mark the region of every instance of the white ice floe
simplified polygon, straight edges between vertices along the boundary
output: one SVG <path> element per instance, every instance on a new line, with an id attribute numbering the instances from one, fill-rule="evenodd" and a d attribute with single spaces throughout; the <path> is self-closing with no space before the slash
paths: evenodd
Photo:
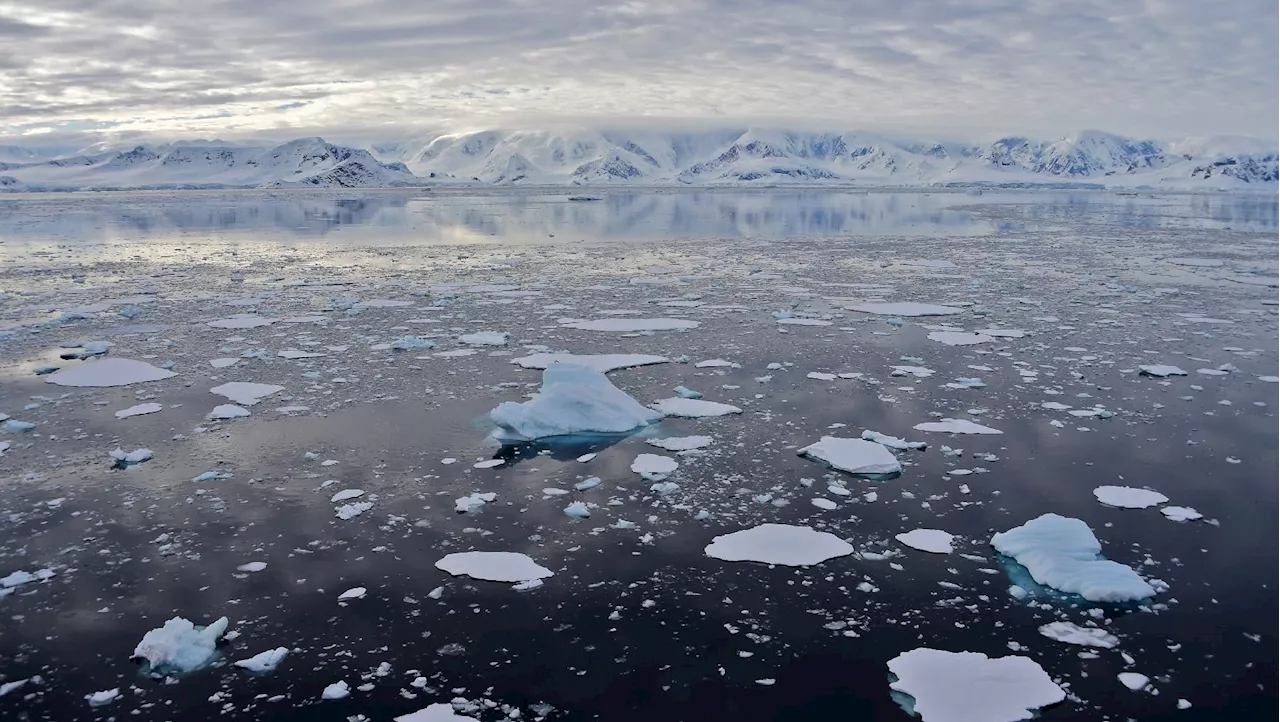
<path id="1" fill-rule="evenodd" d="M 344 489 L 332 495 L 331 500 L 332 503 L 342 502 L 357 498 L 364 495 L 366 491 L 359 489 Z"/>
<path id="2" fill-rule="evenodd" d="M 491 581 L 514 583 L 554 576 L 552 571 L 538 564 L 526 554 L 510 552 L 487 552 L 473 551 L 449 554 L 436 562 L 435 567 L 455 576 L 466 576 L 476 579 Z"/>
<path id="3" fill-rule="evenodd" d="M 118 687 L 112 689 L 95 692 L 84 696 L 89 705 L 94 707 L 106 705 L 114 701 L 120 697 L 120 691 Z"/>
<path id="4" fill-rule="evenodd" d="M 198 627 L 184 618 L 174 617 L 166 622 L 162 627 L 148 631 L 137 645 L 132 656 L 146 661 L 151 673 L 164 675 L 188 673 L 200 669 L 215 657 L 217 640 L 222 637 L 229 625 L 229 621 L 225 616 L 204 627 Z"/>
<path id="5" fill-rule="evenodd" d="M 1026 335 L 1026 331 L 1015 329 L 1003 329 L 990 328 L 986 329 L 980 329 L 974 333 L 989 336 L 995 338 L 1009 338 L 1013 339 L 1022 338 Z"/>
<path id="6" fill-rule="evenodd" d="M 156 413 L 162 410 L 162 405 L 158 403 L 143 403 L 115 412 L 114 415 L 117 419 L 122 419 L 142 415 Z"/>
<path id="7" fill-rule="evenodd" d="M 1165 261 L 1174 265 L 1211 268 L 1224 266 L 1224 261 L 1217 259 L 1193 258 L 1166 258 Z"/>
<path id="8" fill-rule="evenodd" d="M 97 361 L 85 362 L 76 366 L 58 371 L 45 377 L 46 382 L 61 386 L 76 387 L 113 387 L 169 379 L 177 374 L 141 361 L 123 358 L 105 358 Z"/>
<path id="9" fill-rule="evenodd" d="M 582 366 L 601 373 L 605 373 L 618 369 L 663 363 L 667 363 L 670 359 L 662 356 L 638 354 L 582 354 L 560 353 L 536 353 L 531 355 L 512 359 L 511 363 L 517 364 L 524 368 L 543 369 L 555 364 L 564 364 Z"/>
<path id="10" fill-rule="evenodd" d="M 891 365 L 890 368 L 892 369 L 891 376 L 905 376 L 909 375 L 918 378 L 927 378 L 935 374 L 934 370 L 925 367 L 901 365 Z"/>
<path id="11" fill-rule="evenodd" d="M 566 506 L 563 510 L 566 515 L 578 519 L 585 519 L 590 517 L 591 513 L 589 507 L 584 503 L 580 501 L 575 501 Z"/>
<path id="12" fill-rule="evenodd" d="M 963 313 L 964 309 L 934 304 L 911 302 L 891 302 L 887 303 L 865 303 L 853 306 L 851 310 L 878 315 L 897 316 L 908 317 L 953 315 Z"/>
<path id="13" fill-rule="evenodd" d="M 267 563 L 259 561 L 255 561 L 242 564 L 237 566 L 237 570 L 242 572 L 253 573 L 263 571 L 268 567 Z"/>
<path id="14" fill-rule="evenodd" d="M 339 602 L 359 599 L 363 599 L 367 594 L 367 588 L 363 587 L 353 587 L 341 593 L 338 597 Z"/>
<path id="15" fill-rule="evenodd" d="M 700 418 L 742 413 L 742 409 L 733 405 L 690 398 L 673 397 L 653 402 L 650 407 L 667 416 L 690 418 Z"/>
<path id="16" fill-rule="evenodd" d="M 608 318 L 601 319 L 565 322 L 564 327 L 582 330 L 616 332 L 630 332 L 681 330 L 693 329 L 699 326 L 699 322 L 685 319 L 659 318 Z"/>
<path id="17" fill-rule="evenodd" d="M 476 492 L 469 495 L 461 497 L 455 500 L 455 511 L 462 513 L 468 513 L 477 510 L 485 504 L 496 500 L 497 494 L 493 492 Z"/>
<path id="18" fill-rule="evenodd" d="M 451 704 L 437 703 L 411 713 L 395 717 L 392 722 L 475 722 L 475 718 L 457 714 Z"/>
<path id="19" fill-rule="evenodd" d="M 684 437 L 670 437 L 646 440 L 647 444 L 666 450 L 675 452 L 684 451 L 702 448 L 711 445 L 714 440 L 712 436 L 704 436 L 695 435 Z"/>
<path id="20" fill-rule="evenodd" d="M 694 363 L 695 368 L 741 368 L 740 364 L 722 359 L 710 359 Z"/>
<path id="21" fill-rule="evenodd" d="M 1146 688 L 1150 682 L 1149 676 L 1134 672 L 1122 672 L 1117 674 L 1117 678 L 1124 686 L 1133 691 L 1140 691 Z"/>
<path id="22" fill-rule="evenodd" d="M 291 360 L 324 357 L 326 353 L 304 351 L 294 348 L 282 349 L 277 354 L 278 357 Z"/>
<path id="23" fill-rule="evenodd" d="M 470 345 L 495 346 L 506 346 L 510 334 L 504 332 L 490 331 L 482 331 L 463 335 L 458 338 L 459 342 Z"/>
<path id="24" fill-rule="evenodd" d="M 912 711 L 925 722 L 1015 722 L 1034 718 L 1036 710 L 1061 702 L 1066 694 L 1035 661 L 1023 656 L 992 658 L 978 652 L 952 652 L 920 647 L 899 655 L 888 662 L 888 669 L 896 679 L 890 685 L 891 689 L 912 698 Z"/>
<path id="25" fill-rule="evenodd" d="M 941 530 L 929 529 L 917 529 L 909 532 L 897 534 L 895 538 L 900 542 L 915 549 L 927 552 L 941 554 L 950 554 L 953 550 L 954 535 Z"/>
<path id="26" fill-rule="evenodd" d="M 1186 376 L 1187 372 L 1178 367 L 1170 365 L 1157 364 L 1155 365 L 1141 365 L 1138 367 L 1141 375 L 1144 375 L 1163 378 L 1172 375 Z"/>
<path id="27" fill-rule="evenodd" d="M 52 569 L 46 568 L 30 572 L 20 570 L 13 572 L 6 576 L 0 578 L 0 589 L 8 589 L 33 582 L 38 581 L 44 581 L 57 575 Z"/>
<path id="28" fill-rule="evenodd" d="M 215 420 L 227 420 L 246 417 L 250 416 L 251 412 L 243 407 L 231 404 L 225 404 L 214 407 L 206 417 Z"/>
<path id="29" fill-rule="evenodd" d="M 1191 507 L 1175 506 L 1167 506 L 1160 509 L 1161 513 L 1169 519 L 1178 522 L 1199 520 L 1203 518 L 1203 514 Z"/>
<path id="30" fill-rule="evenodd" d="M 264 398 L 284 390 L 285 387 L 276 385 L 248 382 L 228 382 L 210 389 L 211 393 L 225 397 L 237 404 L 244 406 L 252 406 L 258 403 Z"/>
<path id="31" fill-rule="evenodd" d="M 333 700 L 342 699 L 350 695 L 350 688 L 347 682 L 343 681 L 339 681 L 328 685 L 322 690 L 321 698 L 325 700 Z"/>
<path id="32" fill-rule="evenodd" d="M 900 473 L 903 468 L 893 453 L 881 444 L 866 440 L 823 436 L 820 441 L 797 450 L 799 454 L 827 463 L 835 469 L 858 475 L 883 475 Z"/>
<path id="33" fill-rule="evenodd" d="M 253 672 L 262 673 L 274 671 L 290 651 L 285 647 L 279 647 L 256 654 L 249 658 L 235 661 L 233 665 Z"/>
<path id="34" fill-rule="evenodd" d="M 1168 502 L 1168 498 L 1164 495 L 1151 490 L 1124 486 L 1103 485 L 1094 489 L 1093 493 L 1099 502 L 1112 507 L 1135 509 L 1146 508 Z"/>
<path id="35" fill-rule="evenodd" d="M 662 415 L 647 408 L 613 385 L 603 373 L 582 366 L 566 364 L 553 364 L 544 370 L 540 392 L 533 398 L 522 403 L 504 402 L 490 412 L 490 419 L 498 426 L 503 437 L 525 440 L 584 433 L 621 434 L 660 420 Z"/>
<path id="36" fill-rule="evenodd" d="M 1068 622 L 1057 621 L 1039 627 L 1039 632 L 1044 636 L 1062 642 L 1075 645 L 1109 649 L 1114 648 L 1120 643 L 1118 638 L 1102 629 L 1091 627 L 1084 627 Z"/>
<path id="37" fill-rule="evenodd" d="M 1048 513 L 1007 531 L 995 534 L 990 543 L 999 552 L 1014 559 L 1029 571 L 1036 582 L 1063 592 L 1078 594 L 1091 602 L 1116 602 L 1135 601 L 1153 597 L 1157 591 L 1128 566 L 1101 558 L 1101 545 L 1084 521 Z"/>
<path id="38" fill-rule="evenodd" d="M 346 504 L 339 507 L 335 508 L 335 516 L 339 519 L 345 521 L 356 517 L 373 508 L 372 502 L 355 502 L 350 504 Z"/>
<path id="39" fill-rule="evenodd" d="M 240 361 L 241 357 L 223 357 L 210 360 L 209 362 L 212 367 L 217 369 L 226 368 L 234 365 Z"/>
<path id="40" fill-rule="evenodd" d="M 752 561 L 785 566 L 808 566 L 815 565 L 830 559 L 852 554 L 853 546 L 830 533 L 815 530 L 809 527 L 769 523 L 723 535 L 716 536 L 704 550 L 706 556 L 727 561 Z"/>
<path id="41" fill-rule="evenodd" d="M 259 316 L 255 314 L 239 314 L 230 317 L 208 322 L 207 325 L 214 328 L 229 329 L 248 329 L 275 324 L 279 319 Z"/>
<path id="42" fill-rule="evenodd" d="M 389 344 L 389 349 L 395 351 L 425 350 L 435 348 L 437 344 L 433 341 L 411 336 L 405 336 L 394 341 Z"/>
<path id="43" fill-rule="evenodd" d="M 927 442 L 910 442 L 900 438 L 891 436 L 870 430 L 864 430 L 861 436 L 862 439 L 876 443 L 895 450 L 921 450 L 927 448 Z"/>
<path id="44" fill-rule="evenodd" d="M 949 346 L 956 346 L 973 345 L 995 341 L 993 337 L 982 333 L 976 333 L 952 331 L 933 331 L 926 336 L 931 340 L 939 342 Z"/>
<path id="45" fill-rule="evenodd" d="M 786 325 L 817 326 L 830 326 L 834 324 L 830 321 L 812 318 L 796 317 L 776 318 L 776 323 Z"/>
<path id="46" fill-rule="evenodd" d="M 945 418 L 937 422 L 926 422 L 914 425 L 913 429 L 926 432 L 935 432 L 961 434 L 971 434 L 988 435 L 1003 434 L 1002 431 L 963 419 L 949 419 Z"/>
<path id="47" fill-rule="evenodd" d="M 110 457 L 116 461 L 118 466 L 125 467 L 140 464 L 153 458 L 155 453 L 152 450 L 144 448 L 140 448 L 126 453 L 122 448 L 117 447 L 109 453 Z"/>
<path id="48" fill-rule="evenodd" d="M 632 471 L 641 475 L 647 481 L 662 481 L 670 474 L 677 470 L 679 463 L 669 457 L 652 454 L 639 454 L 632 463 L 630 467 Z"/>

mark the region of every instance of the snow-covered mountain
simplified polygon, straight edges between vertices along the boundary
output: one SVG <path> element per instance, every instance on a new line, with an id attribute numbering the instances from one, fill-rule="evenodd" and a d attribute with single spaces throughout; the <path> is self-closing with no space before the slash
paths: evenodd
<path id="1" fill-rule="evenodd" d="M 319 138 L 307 138 L 272 147 L 205 141 L 117 148 L 99 146 L 53 158 L 24 155 L 21 148 L 8 147 L 0 167 L 0 190 L 91 188 L 292 187 L 342 188 L 426 185 L 632 185 L 759 186 L 781 184 L 809 184 L 907 187 L 989 185 L 1009 186 L 1138 187 L 1217 190 L 1273 188 L 1279 175 L 1277 144 L 1240 138 L 1192 139 L 1164 142 L 1089 131 L 1050 141 L 1008 136 L 988 143 L 908 141 L 862 132 L 822 132 L 758 128 L 680 131 L 546 128 L 531 130 L 484 130 L 371 143 L 368 150 L 330 144 Z"/>

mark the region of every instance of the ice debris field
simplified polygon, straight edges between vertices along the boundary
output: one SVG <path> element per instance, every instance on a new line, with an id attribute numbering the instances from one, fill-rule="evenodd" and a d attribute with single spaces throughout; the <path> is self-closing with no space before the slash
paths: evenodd
<path id="1" fill-rule="evenodd" d="M 739 239 L 678 243 L 434 246 L 174 245 L 87 260 L 75 248 L 13 247 L 0 270 L 0 613 L 0 718 L 67 721 L 87 719 L 604 720 L 924 719 L 928 722 L 1003 722 L 1033 718 L 1119 720 L 1275 705 L 1276 344 L 1275 234 L 1160 225 L 1116 241 L 1110 225 L 1070 220 L 1055 234 L 1017 230 L 959 243 L 887 235 L 774 243 Z"/>

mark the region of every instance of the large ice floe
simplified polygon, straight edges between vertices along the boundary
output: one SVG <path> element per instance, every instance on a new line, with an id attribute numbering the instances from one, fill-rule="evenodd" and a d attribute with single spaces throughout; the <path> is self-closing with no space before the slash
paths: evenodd
<path id="1" fill-rule="evenodd" d="M 641 354 L 582 354 L 560 353 L 536 353 L 531 355 L 512 359 L 511 363 L 517 364 L 524 368 L 537 369 L 545 369 L 554 364 L 562 364 L 582 366 L 601 373 L 605 373 L 618 369 L 670 362 L 667 357 Z"/>
<path id="2" fill-rule="evenodd" d="M 853 553 L 853 546 L 828 532 L 821 532 L 805 526 L 766 523 L 752 528 L 717 536 L 704 549 L 706 556 L 727 561 L 752 561 L 784 566 L 811 566 L 833 558 Z"/>
<path id="3" fill-rule="evenodd" d="M 1094 488 L 1093 493 L 1096 499 L 1104 505 L 1121 508 L 1138 509 L 1159 505 L 1169 501 L 1168 497 L 1158 492 L 1146 489 L 1123 486 L 1115 486 L 1107 485 Z"/>
<path id="4" fill-rule="evenodd" d="M 137 645 L 132 656 L 145 660 L 149 674 L 167 676 L 179 675 L 198 670 L 208 664 L 216 655 L 216 644 L 229 627 L 229 620 L 224 616 L 206 626 L 200 627 L 181 617 L 174 617 L 166 622 L 162 627 L 148 631 Z"/>
<path id="5" fill-rule="evenodd" d="M 835 469 L 857 475 L 876 476 L 899 474 L 903 468 L 895 456 L 883 445 L 868 440 L 823 436 L 820 441 L 797 450 L 799 454 L 827 463 Z"/>
<path id="6" fill-rule="evenodd" d="M 653 402 L 650 407 L 667 416 L 691 418 L 702 418 L 742 413 L 742 409 L 736 406 L 722 403 L 690 398 L 674 397 Z"/>
<path id="7" fill-rule="evenodd" d="M 899 655 L 888 662 L 889 671 L 896 679 L 890 683 L 891 689 L 910 698 L 901 702 L 925 722 L 1014 722 L 1033 718 L 1035 710 L 1061 702 L 1067 695 L 1034 660 L 1021 656 L 991 658 L 978 652 L 952 652 L 921 647 Z"/>
<path id="8" fill-rule="evenodd" d="M 441 703 L 435 703 L 427 707 L 408 714 L 395 717 L 393 722 L 475 722 L 475 718 L 458 714 L 451 704 Z"/>
<path id="9" fill-rule="evenodd" d="M 1014 559 L 1027 570 L 1036 582 L 1065 593 L 1078 594 L 1087 600 L 1095 602 L 1120 602 L 1137 601 L 1153 597 L 1157 591 L 1132 569 L 1122 564 L 1102 558 L 1100 542 L 1083 520 L 1047 513 L 1005 532 L 996 533 L 991 540 L 992 546 L 999 552 Z"/>
<path id="10" fill-rule="evenodd" d="M 174 372 L 159 368 L 145 362 L 123 358 L 107 358 L 98 361 L 88 362 L 50 374 L 45 379 L 47 383 L 71 387 L 113 387 L 167 379 L 176 375 Z"/>
<path id="11" fill-rule="evenodd" d="M 579 434 L 623 434 L 660 420 L 662 414 L 647 408 L 613 385 L 603 373 L 584 366 L 572 364 L 553 364 L 544 369 L 541 390 L 534 398 L 524 402 L 504 402 L 490 412 L 490 418 L 499 428 L 496 437 L 512 440 L 525 440 Z"/>
<path id="12" fill-rule="evenodd" d="M 894 535 L 899 542 L 915 549 L 931 553 L 948 554 L 953 551 L 953 545 L 954 535 L 944 531 L 933 529 L 918 529 Z"/>
<path id="13" fill-rule="evenodd" d="M 864 303 L 851 307 L 850 310 L 877 315 L 912 317 L 953 315 L 963 313 L 964 309 L 935 304 L 912 302 L 882 302 L 880 303 Z"/>
<path id="14" fill-rule="evenodd" d="M 490 552 L 473 551 L 448 554 L 435 563 L 435 567 L 455 576 L 466 576 L 476 579 L 500 582 L 522 582 L 549 577 L 553 575 L 552 571 L 538 564 L 531 558 L 523 553 L 507 552 Z"/>
<path id="15" fill-rule="evenodd" d="M 937 422 L 926 422 L 914 425 L 913 429 L 920 431 L 960 434 L 970 434 L 987 435 L 1004 434 L 999 430 L 984 426 L 968 420 L 945 418 Z"/>

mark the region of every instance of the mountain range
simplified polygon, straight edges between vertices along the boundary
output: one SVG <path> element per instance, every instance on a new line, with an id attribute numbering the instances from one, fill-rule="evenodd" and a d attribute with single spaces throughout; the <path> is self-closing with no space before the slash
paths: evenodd
<path id="1" fill-rule="evenodd" d="M 359 188 L 503 185 L 599 186 L 686 186 L 854 185 L 888 187 L 1108 187 L 1183 190 L 1273 190 L 1279 176 L 1276 144 L 1241 138 L 1190 139 L 1175 141 L 1140 140 L 1092 130 L 1051 141 L 1012 137 L 985 143 L 907 141 L 861 132 L 821 132 L 756 128 L 715 130 L 631 131 L 557 128 L 532 130 L 488 130 L 370 143 L 366 148 L 337 145 L 313 136 L 278 145 L 246 142 L 193 141 L 113 147 L 104 143 L 72 152 L 21 146 L 0 146 L 0 191 L 226 188 Z"/>

